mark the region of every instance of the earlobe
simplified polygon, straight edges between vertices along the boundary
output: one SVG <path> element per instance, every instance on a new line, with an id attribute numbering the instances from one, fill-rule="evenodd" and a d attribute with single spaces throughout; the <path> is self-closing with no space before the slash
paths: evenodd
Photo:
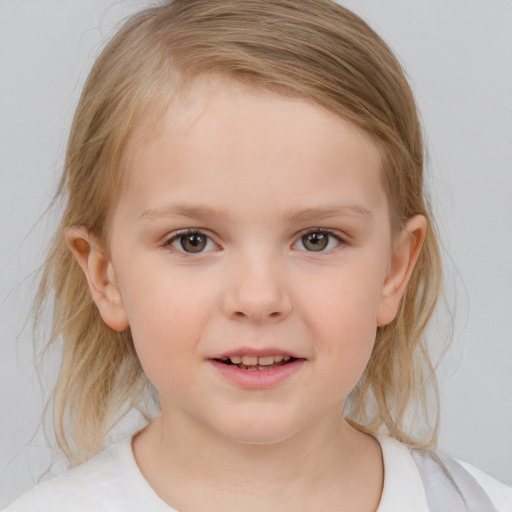
<path id="1" fill-rule="evenodd" d="M 422 215 L 416 215 L 408 220 L 405 226 L 397 236 L 394 246 L 391 262 L 383 289 L 377 312 L 377 326 L 383 326 L 387 325 L 393 321 L 397 314 L 408 283 L 420 255 L 427 229 L 427 219 Z"/>
<path id="2" fill-rule="evenodd" d="M 65 239 L 67 244 L 86 277 L 91 295 L 105 323 L 112 328 L 119 331 L 126 329 L 129 325 L 128 319 L 112 264 L 97 237 L 83 227 L 68 227 L 65 232 Z"/>

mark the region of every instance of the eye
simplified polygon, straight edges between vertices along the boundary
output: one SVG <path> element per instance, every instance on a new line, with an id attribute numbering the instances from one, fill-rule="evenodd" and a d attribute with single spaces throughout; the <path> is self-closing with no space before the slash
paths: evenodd
<path id="1" fill-rule="evenodd" d="M 170 246 L 182 252 L 189 253 L 200 253 L 215 250 L 217 246 L 208 236 L 201 232 L 197 231 L 188 231 L 177 234 L 168 240 L 165 245 Z"/>
<path id="2" fill-rule="evenodd" d="M 317 252 L 324 252 L 335 248 L 341 244 L 342 240 L 336 235 L 324 230 L 313 230 L 315 231 L 310 231 L 305 234 L 292 246 L 297 249 L 305 249 L 306 251 Z"/>

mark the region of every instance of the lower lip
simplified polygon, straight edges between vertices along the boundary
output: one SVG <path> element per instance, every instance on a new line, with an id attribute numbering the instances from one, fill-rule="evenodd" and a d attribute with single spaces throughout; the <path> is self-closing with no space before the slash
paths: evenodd
<path id="1" fill-rule="evenodd" d="M 271 388 L 279 384 L 297 372 L 302 366 L 306 359 L 297 359 L 286 364 L 267 370 L 247 370 L 241 369 L 233 365 L 228 365 L 215 360 L 210 360 L 211 364 L 220 371 L 223 376 L 228 380 L 241 387 L 249 389 L 262 389 Z"/>

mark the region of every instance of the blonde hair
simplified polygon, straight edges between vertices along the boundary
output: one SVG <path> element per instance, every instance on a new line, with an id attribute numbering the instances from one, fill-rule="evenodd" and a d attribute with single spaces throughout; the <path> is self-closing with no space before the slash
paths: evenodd
<path id="1" fill-rule="evenodd" d="M 429 220 L 424 246 L 396 319 L 389 325 L 378 329 L 371 360 L 352 396 L 348 420 L 365 432 L 374 433 L 384 430 L 412 447 L 427 447 L 436 441 L 438 409 L 427 439 L 416 438 L 407 425 L 411 409 L 427 414 L 426 381 L 432 377 L 437 407 L 437 393 L 432 365 L 425 345 L 424 334 L 439 295 L 442 280 L 440 258 L 432 217 L 424 197 L 422 135 L 413 95 L 398 61 L 379 36 L 355 14 L 329 0 L 179 0 L 146 10 L 129 19 L 101 53 L 89 75 L 74 117 L 58 196 L 67 203 L 44 268 L 37 304 L 41 312 L 47 298 L 54 297 L 54 311 L 50 344 L 62 342 L 62 364 L 53 397 L 54 425 L 59 445 L 73 463 L 83 461 L 101 450 L 105 434 L 126 411 L 141 401 L 147 392 L 147 382 L 137 358 L 129 329 L 118 333 L 104 324 L 88 291 L 86 280 L 64 240 L 63 233 L 68 226 L 83 226 L 107 242 L 110 213 L 115 205 L 122 180 L 123 160 L 140 126 L 157 123 L 160 114 L 195 78 L 213 73 L 279 94 L 312 101 L 361 127 L 380 148 L 382 157 L 382 182 L 390 204 L 392 226 L 399 231 L 408 218 L 421 213 Z"/>

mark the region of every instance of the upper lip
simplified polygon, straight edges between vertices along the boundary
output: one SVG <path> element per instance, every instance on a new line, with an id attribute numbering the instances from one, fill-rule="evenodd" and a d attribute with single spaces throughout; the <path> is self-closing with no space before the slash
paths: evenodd
<path id="1" fill-rule="evenodd" d="M 243 356 L 254 356 L 258 357 L 273 356 L 277 355 L 288 356 L 297 359 L 302 358 L 301 356 L 295 353 L 285 350 L 278 348 L 271 347 L 263 348 L 255 348 L 244 347 L 231 350 L 215 355 L 210 359 L 224 359 L 236 356 L 242 357 Z"/>

